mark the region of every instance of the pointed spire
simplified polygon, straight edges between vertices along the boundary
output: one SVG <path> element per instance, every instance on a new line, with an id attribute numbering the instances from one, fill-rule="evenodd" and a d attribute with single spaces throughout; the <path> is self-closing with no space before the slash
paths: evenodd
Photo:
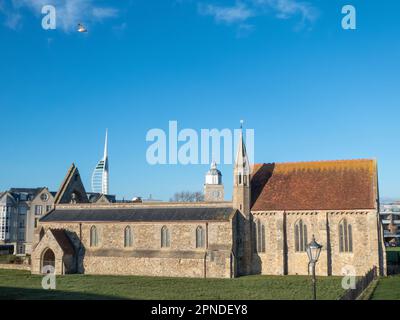
<path id="1" fill-rule="evenodd" d="M 103 160 L 105 160 L 108 156 L 108 129 L 106 129 L 105 140 L 104 153 Z"/>
<path id="2" fill-rule="evenodd" d="M 243 136 L 243 119 L 239 122 L 241 123 L 240 130 L 238 145 L 237 150 L 235 165 L 235 167 L 242 168 L 244 169 L 244 174 L 245 174 L 249 173 L 249 169 L 250 167 L 246 149 Z"/>

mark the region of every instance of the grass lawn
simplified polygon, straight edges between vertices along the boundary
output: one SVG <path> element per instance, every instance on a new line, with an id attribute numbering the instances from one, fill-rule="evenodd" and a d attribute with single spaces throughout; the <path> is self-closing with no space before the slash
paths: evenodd
<path id="1" fill-rule="evenodd" d="M 371 297 L 372 300 L 400 300 L 400 275 L 396 275 L 394 276 L 384 277 L 380 278 L 376 288 L 373 293 Z"/>
<path id="2" fill-rule="evenodd" d="M 0 299 L 155 299 L 159 300 L 166 299 L 230 299 L 234 300 L 243 299 L 311 299 L 311 279 L 306 276 L 249 276 L 232 279 L 204 279 L 182 278 L 166 278 L 131 276 L 111 276 L 77 275 L 57 276 L 57 290 L 42 290 L 41 285 L 41 276 L 31 274 L 27 271 L 8 270 L 0 269 Z M 317 277 L 317 290 L 318 299 L 337 299 L 343 293 L 340 277 Z"/>

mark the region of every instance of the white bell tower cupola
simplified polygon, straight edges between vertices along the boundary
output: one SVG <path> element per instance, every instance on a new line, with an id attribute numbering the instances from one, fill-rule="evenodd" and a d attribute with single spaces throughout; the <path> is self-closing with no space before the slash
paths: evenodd
<path id="1" fill-rule="evenodd" d="M 222 183 L 222 176 L 221 172 L 217 169 L 217 166 L 215 161 L 213 161 L 210 169 L 207 173 L 205 179 L 205 184 L 221 185 Z"/>
<path id="2" fill-rule="evenodd" d="M 204 198 L 206 202 L 210 202 L 223 201 L 224 199 L 224 188 L 222 182 L 222 176 L 221 172 L 217 169 L 217 165 L 215 161 L 214 160 L 211 164 L 211 168 L 210 169 L 206 174 L 205 178 L 204 191 Z"/>

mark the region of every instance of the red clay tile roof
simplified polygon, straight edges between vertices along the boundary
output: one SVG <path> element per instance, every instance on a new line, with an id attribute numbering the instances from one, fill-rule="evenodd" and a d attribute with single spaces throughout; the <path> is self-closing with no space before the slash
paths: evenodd
<path id="1" fill-rule="evenodd" d="M 376 160 L 361 159 L 359 160 L 348 160 L 305 162 L 260 164 L 254 164 L 251 181 L 252 195 L 252 211 L 285 210 L 333 210 L 372 209 L 376 208 L 377 190 L 377 179 Z"/>

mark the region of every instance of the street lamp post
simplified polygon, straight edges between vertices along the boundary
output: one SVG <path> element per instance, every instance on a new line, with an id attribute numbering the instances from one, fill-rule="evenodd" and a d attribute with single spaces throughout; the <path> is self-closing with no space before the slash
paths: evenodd
<path id="1" fill-rule="evenodd" d="M 309 260 L 309 266 L 311 263 L 312 269 L 312 274 L 313 294 L 313 300 L 316 300 L 316 281 L 315 270 L 315 266 L 317 262 L 321 251 L 322 245 L 318 244 L 315 240 L 315 238 L 313 234 L 312 241 L 308 244 L 307 249 L 307 253 Z"/>

